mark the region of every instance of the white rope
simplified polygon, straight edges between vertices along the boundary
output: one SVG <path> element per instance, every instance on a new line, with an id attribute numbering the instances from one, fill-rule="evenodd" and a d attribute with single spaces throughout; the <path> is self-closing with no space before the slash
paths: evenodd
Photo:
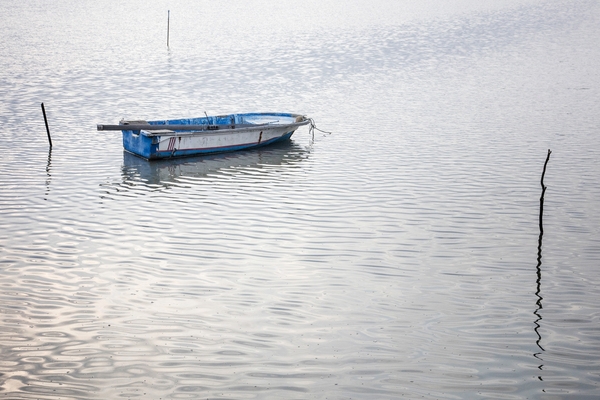
<path id="1" fill-rule="evenodd" d="M 331 134 L 332 132 L 325 131 L 320 129 L 317 127 L 315 122 L 314 119 L 310 118 L 309 117 L 310 124 L 309 128 L 309 132 L 312 136 L 312 140 L 314 141 L 314 131 L 316 130 L 323 133 L 327 134 Z"/>

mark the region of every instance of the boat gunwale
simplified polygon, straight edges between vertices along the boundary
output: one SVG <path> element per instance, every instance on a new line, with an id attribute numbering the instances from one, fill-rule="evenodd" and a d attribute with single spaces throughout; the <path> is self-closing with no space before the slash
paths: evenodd
<path id="1" fill-rule="evenodd" d="M 170 135 L 179 136 L 190 136 L 208 133 L 215 134 L 222 134 L 234 132 L 239 132 L 250 131 L 260 129 L 265 130 L 269 130 L 292 127 L 298 127 L 309 124 L 311 120 L 307 119 L 302 121 L 290 123 L 282 124 L 267 123 L 263 124 L 254 124 L 231 128 L 230 125 L 211 125 L 220 127 L 217 129 L 210 129 L 208 125 L 153 125 L 139 124 L 127 125 L 123 124 L 115 125 L 98 125 L 98 130 L 104 131 L 107 130 L 119 130 L 123 132 L 140 132 L 147 136 L 166 136 Z M 128 126 L 130 129 L 123 129 Z M 151 132 L 153 131 L 161 131 L 159 132 Z"/>

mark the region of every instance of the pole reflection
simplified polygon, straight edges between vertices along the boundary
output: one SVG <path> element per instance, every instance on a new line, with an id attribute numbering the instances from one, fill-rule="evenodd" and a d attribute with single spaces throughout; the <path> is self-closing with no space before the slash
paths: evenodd
<path id="1" fill-rule="evenodd" d="M 47 175 L 45 183 L 46 189 L 44 200 L 46 200 L 49 195 L 50 191 L 51 175 L 51 171 L 52 151 L 52 147 L 50 146 L 48 151 L 48 155 L 46 169 L 46 175 Z"/>

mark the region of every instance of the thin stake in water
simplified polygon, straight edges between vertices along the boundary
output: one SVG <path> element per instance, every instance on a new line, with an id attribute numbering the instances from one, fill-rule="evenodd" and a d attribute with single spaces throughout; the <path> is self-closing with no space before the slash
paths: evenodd
<path id="1" fill-rule="evenodd" d="M 48 124 L 45 110 L 44 103 L 41 103 L 41 106 L 45 123 L 47 134 L 50 148 L 51 146 L 52 148 L 52 142 Z"/>
<path id="2" fill-rule="evenodd" d="M 537 274 L 537 289 L 535 293 L 538 298 L 536 302 L 537 308 L 534 312 L 537 318 L 534 322 L 535 325 L 534 330 L 537 336 L 536 344 L 542 352 L 546 350 L 541 346 L 542 339 L 541 334 L 539 330 L 541 326 L 540 322 L 542 319 L 540 312 L 543 307 L 542 304 L 543 297 L 541 296 L 542 262 L 542 248 L 543 232 L 543 209 L 545 192 L 547 188 L 544 184 L 544 177 L 546 172 L 546 168 L 552 152 L 548 149 L 547 157 L 545 161 L 541 178 L 541 183 L 542 191 L 540 199 L 539 226 L 538 248 L 536 272 Z M 540 360 L 543 361 L 540 355 L 543 353 L 535 353 L 534 356 Z M 543 366 L 543 364 L 537 367 L 541 370 Z M 537 377 L 541 380 L 543 378 Z"/>
<path id="3" fill-rule="evenodd" d="M 169 38 L 170 22 L 170 10 L 168 10 L 168 14 L 167 29 L 167 48 L 169 48 Z"/>
<path id="4" fill-rule="evenodd" d="M 544 164 L 543 171 L 541 177 L 541 183 L 542 191 L 540 199 L 540 211 L 539 220 L 540 234 L 543 235 L 543 225 L 542 221 L 543 215 L 543 208 L 545 192 L 547 188 L 544 184 L 544 177 L 546 172 L 546 168 L 551 154 L 552 153 L 550 149 L 548 149 L 547 157 L 545 162 Z"/>

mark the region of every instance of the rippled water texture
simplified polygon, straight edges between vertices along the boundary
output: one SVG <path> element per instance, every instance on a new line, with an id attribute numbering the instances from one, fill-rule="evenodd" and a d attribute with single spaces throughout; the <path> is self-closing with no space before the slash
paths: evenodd
<path id="1" fill-rule="evenodd" d="M 4 0 L 0 8 L 0 397 L 8 399 L 222 398 L 367 399 L 426 398 L 596 398 L 600 396 L 600 111 L 600 4 L 586 0 L 508 0 L 486 5 L 473 1 L 367 1 L 223 2 L 66 1 Z M 114 124 L 122 118 L 156 119 L 199 116 L 207 114 L 261 111 L 295 112 L 313 117 L 322 130 L 313 139 L 305 126 L 295 133 L 291 142 L 254 151 L 150 163 L 123 152 L 119 132 L 96 132 L 96 123 Z M 540 220 L 541 174 L 548 148 L 552 150 L 545 177 L 547 189 Z M 40 105 L 45 102 L 54 146 L 49 151 Z M 170 13 L 170 49 L 166 47 L 167 9 Z"/>

